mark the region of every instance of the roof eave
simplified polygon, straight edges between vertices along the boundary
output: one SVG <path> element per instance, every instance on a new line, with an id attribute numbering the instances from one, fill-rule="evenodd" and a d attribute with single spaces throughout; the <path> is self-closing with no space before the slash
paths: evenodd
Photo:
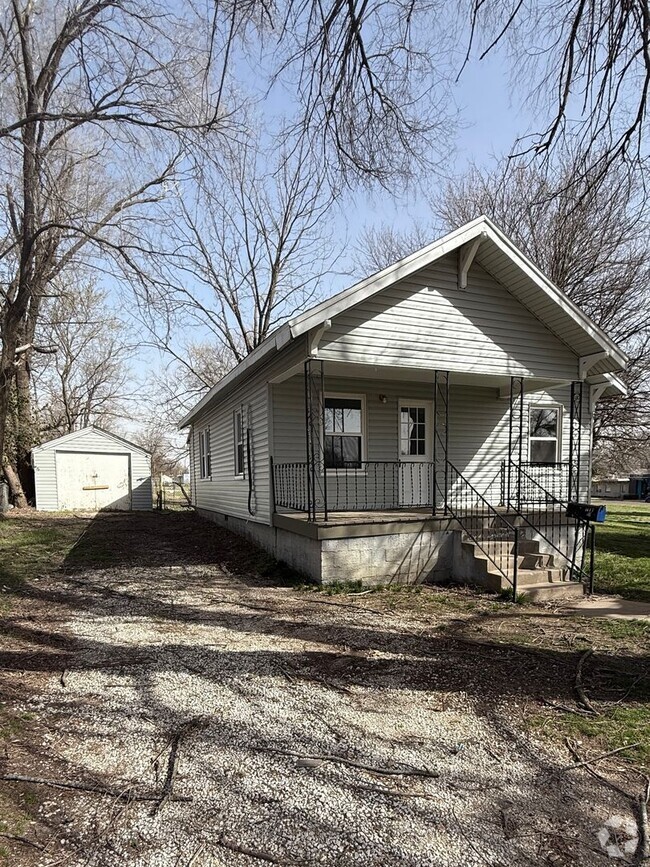
<path id="1" fill-rule="evenodd" d="M 181 430 L 191 424 L 193 420 L 205 410 L 220 393 L 233 384 L 252 367 L 273 351 L 283 348 L 293 337 L 289 326 L 286 322 L 261 343 L 245 358 L 215 384 L 204 396 L 178 423 L 178 429 Z"/>
<path id="2" fill-rule="evenodd" d="M 621 368 L 625 368 L 628 357 L 588 316 L 542 273 L 488 217 L 482 216 L 392 265 L 359 282 L 331 299 L 289 321 L 288 325 L 294 338 L 320 325 L 326 320 L 400 280 L 462 246 L 469 241 L 483 234 L 508 256 L 565 312 L 572 317 L 591 338 Z"/>

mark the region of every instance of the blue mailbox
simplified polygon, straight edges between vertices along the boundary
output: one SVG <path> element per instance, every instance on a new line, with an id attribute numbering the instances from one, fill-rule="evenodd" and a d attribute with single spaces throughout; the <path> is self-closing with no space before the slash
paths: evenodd
<path id="1" fill-rule="evenodd" d="M 603 523 L 606 518 L 607 508 L 603 505 L 595 505 L 577 502 L 572 502 L 567 505 L 566 516 L 590 523 Z"/>

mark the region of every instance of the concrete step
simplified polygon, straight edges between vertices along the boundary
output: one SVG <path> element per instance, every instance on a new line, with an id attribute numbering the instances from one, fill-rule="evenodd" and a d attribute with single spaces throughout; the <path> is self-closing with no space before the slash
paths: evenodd
<path id="1" fill-rule="evenodd" d="M 556 583 L 542 583 L 523 586 L 519 585 L 519 592 L 524 595 L 527 601 L 534 602 L 541 602 L 582 598 L 584 595 L 584 586 L 579 582 L 564 581 Z"/>
<path id="2" fill-rule="evenodd" d="M 490 552 L 495 551 L 506 553 L 512 553 L 514 549 L 514 544 L 511 538 L 505 540 L 495 539 L 491 537 L 483 537 L 477 536 L 481 546 Z M 539 544 L 538 540 L 520 539 L 518 546 L 518 554 L 535 554 L 539 553 Z M 466 537 L 461 541 L 465 545 L 469 545 L 475 548 L 480 552 L 480 547 L 471 539 Z"/>
<path id="3" fill-rule="evenodd" d="M 470 550 L 475 560 L 485 564 L 485 568 L 489 570 L 493 568 L 495 564 L 506 570 L 513 570 L 514 556 L 507 551 L 495 550 L 486 546 L 485 551 L 477 546 L 472 546 Z M 517 557 L 519 570 L 557 570 L 553 555 L 537 553 L 535 554 L 523 554 Z"/>
<path id="4" fill-rule="evenodd" d="M 537 569 L 544 568 L 553 569 L 555 566 L 554 557 L 553 555 L 538 553 L 532 554 L 524 554 L 518 557 L 518 563 L 520 568 L 525 569 Z"/>
<path id="5" fill-rule="evenodd" d="M 549 584 L 554 583 L 565 583 L 565 574 L 563 569 L 520 569 L 518 572 L 518 584 L 521 586 L 533 586 L 539 584 L 545 583 Z"/>

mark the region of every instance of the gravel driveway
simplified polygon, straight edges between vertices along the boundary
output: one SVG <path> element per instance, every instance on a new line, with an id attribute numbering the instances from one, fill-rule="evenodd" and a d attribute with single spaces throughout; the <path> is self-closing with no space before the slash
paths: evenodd
<path id="1" fill-rule="evenodd" d="M 104 516 L 89 522 L 85 552 L 111 550 L 114 562 L 106 568 L 89 568 L 71 557 L 64 575 L 40 576 L 2 643 L 10 699 L 30 719 L 31 743 L 16 739 L 3 761 L 4 772 L 107 790 L 100 792 L 22 784 L 21 793 L 36 793 L 30 837 L 48 841 L 46 849 L 15 848 L 26 864 L 139 865 L 146 867 L 267 864 L 423 867 L 427 865 L 601 865 L 607 861 L 595 835 L 612 814 L 629 815 L 621 799 L 581 771 L 559 772 L 569 761 L 526 734 L 520 719 L 541 698 L 557 691 L 558 671 L 539 669 L 532 654 L 496 654 L 467 637 L 471 613 L 441 604 L 439 615 L 424 614 L 414 593 L 412 607 L 391 605 L 391 594 L 332 596 L 277 585 L 254 572 L 260 556 L 249 545 L 193 516 Z"/>

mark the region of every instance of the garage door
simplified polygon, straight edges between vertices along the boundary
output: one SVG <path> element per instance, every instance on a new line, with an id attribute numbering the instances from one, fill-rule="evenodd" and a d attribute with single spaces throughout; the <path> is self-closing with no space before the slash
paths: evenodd
<path id="1" fill-rule="evenodd" d="M 56 466 L 59 509 L 64 510 L 76 509 L 81 510 L 119 509 L 128 510 L 131 506 L 129 454 L 89 453 L 56 452 Z"/>

